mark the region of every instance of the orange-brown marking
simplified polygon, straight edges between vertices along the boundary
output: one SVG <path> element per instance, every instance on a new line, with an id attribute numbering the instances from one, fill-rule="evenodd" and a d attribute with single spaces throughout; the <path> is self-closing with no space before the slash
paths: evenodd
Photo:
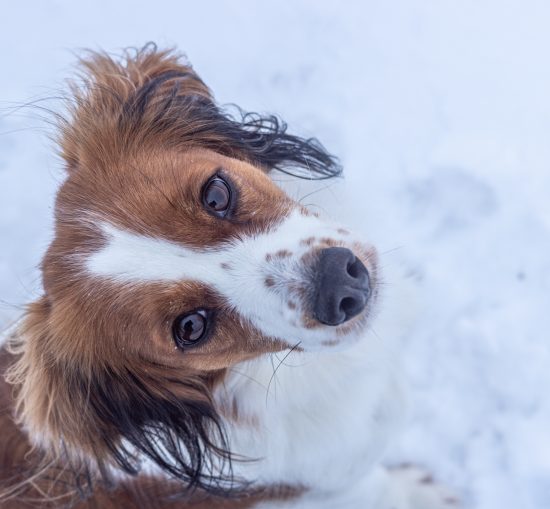
<path id="1" fill-rule="evenodd" d="M 282 249 L 278 251 L 277 251 L 274 256 L 277 258 L 285 258 L 290 257 L 292 256 L 292 252 L 290 250 L 286 249 Z"/>
<path id="2" fill-rule="evenodd" d="M 303 246 L 312 246 L 316 240 L 315 237 L 311 236 L 312 237 L 309 237 L 300 241 L 300 245 Z"/>
<path id="3" fill-rule="evenodd" d="M 324 237 L 320 239 L 320 243 L 324 246 L 332 247 L 336 247 L 341 245 L 342 244 L 334 239 L 328 237 Z"/>

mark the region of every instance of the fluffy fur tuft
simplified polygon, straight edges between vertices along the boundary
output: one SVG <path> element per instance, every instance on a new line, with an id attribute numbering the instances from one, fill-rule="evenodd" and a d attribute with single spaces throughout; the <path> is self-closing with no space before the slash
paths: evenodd
<path id="1" fill-rule="evenodd" d="M 72 84 L 73 95 L 69 100 L 69 118 L 60 122 L 62 155 L 72 170 L 92 159 L 97 162 L 98 156 L 103 164 L 108 166 L 144 147 L 180 147 L 209 149 L 224 155 L 249 162 L 268 171 L 274 169 L 302 178 L 313 180 L 330 178 L 340 175 L 342 170 L 336 158 L 329 154 L 316 138 L 306 139 L 287 133 L 287 124 L 275 116 L 244 112 L 235 106 L 236 116 L 215 103 L 210 91 L 189 65 L 181 63 L 182 57 L 173 51 L 158 51 L 154 44 L 149 44 L 140 50 L 127 50 L 119 63 L 104 53 L 93 53 L 80 63 L 83 70 L 81 82 Z"/>

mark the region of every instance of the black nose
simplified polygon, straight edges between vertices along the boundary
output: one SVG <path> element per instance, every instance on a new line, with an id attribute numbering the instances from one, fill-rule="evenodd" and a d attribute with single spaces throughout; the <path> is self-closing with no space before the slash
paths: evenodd
<path id="1" fill-rule="evenodd" d="M 313 309 L 316 318 L 322 323 L 335 326 L 343 323 L 360 313 L 366 306 L 370 293 L 370 283 L 368 271 L 364 265 L 349 249 L 338 247 L 331 247 L 321 251 L 316 278 L 316 290 Z"/>

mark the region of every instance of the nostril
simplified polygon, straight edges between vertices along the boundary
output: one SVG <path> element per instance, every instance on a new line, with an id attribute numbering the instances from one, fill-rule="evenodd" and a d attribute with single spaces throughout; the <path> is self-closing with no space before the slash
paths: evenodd
<path id="1" fill-rule="evenodd" d="M 354 257 L 352 261 L 348 262 L 346 269 L 347 273 L 352 277 L 356 279 L 357 278 L 358 278 L 362 275 L 364 271 L 362 262 L 359 261 L 357 257 Z"/>
<path id="2" fill-rule="evenodd" d="M 340 305 L 340 312 L 341 310 L 344 314 L 345 312 L 346 317 L 352 314 L 355 310 L 357 306 L 357 302 L 356 301 L 353 297 L 346 297 L 341 300 Z"/>

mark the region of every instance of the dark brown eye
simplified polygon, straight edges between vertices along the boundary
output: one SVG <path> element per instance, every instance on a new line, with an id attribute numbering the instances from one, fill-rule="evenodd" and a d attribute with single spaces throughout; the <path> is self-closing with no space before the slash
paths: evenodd
<path id="1" fill-rule="evenodd" d="M 174 338 L 178 347 L 182 348 L 186 346 L 194 345 L 204 337 L 207 326 L 207 313 L 203 310 L 200 310 L 178 317 L 175 322 L 173 328 Z"/>
<path id="2" fill-rule="evenodd" d="M 229 209 L 231 202 L 231 190 L 226 181 L 219 177 L 215 177 L 208 182 L 203 191 L 203 202 L 210 210 L 222 216 Z"/>

